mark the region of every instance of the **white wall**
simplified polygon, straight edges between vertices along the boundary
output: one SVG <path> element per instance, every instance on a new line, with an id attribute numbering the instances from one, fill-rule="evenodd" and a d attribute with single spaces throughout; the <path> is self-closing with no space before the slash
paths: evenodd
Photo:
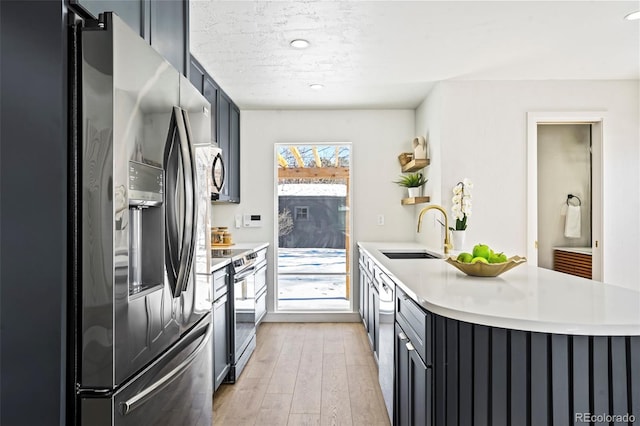
<path id="1" fill-rule="evenodd" d="M 427 141 L 430 164 L 425 170 L 425 177 L 429 179 L 425 187 L 425 194 L 430 196 L 430 204 L 442 204 L 442 170 L 443 166 L 442 157 L 442 143 L 443 97 L 442 85 L 440 84 L 433 88 L 427 97 L 416 110 L 416 136 L 423 136 Z M 414 239 L 429 248 L 441 250 L 444 238 L 443 227 L 435 219 L 445 222 L 440 213 L 432 210 L 423 217 L 421 233 L 417 234 L 415 230 L 420 212 L 426 205 L 414 206 L 414 216 L 412 225 L 414 229 Z"/>
<path id="2" fill-rule="evenodd" d="M 228 226 L 237 242 L 268 241 L 272 246 L 278 241 L 274 239 L 274 189 L 275 165 L 274 144 L 280 142 L 350 142 L 352 146 L 352 214 L 353 232 L 351 240 L 354 246 L 358 240 L 379 241 L 405 241 L 414 239 L 415 230 L 407 224 L 413 223 L 413 209 L 399 204 L 405 190 L 392 183 L 400 173 L 400 166 L 397 158 L 400 153 L 411 149 L 411 142 L 414 136 L 415 120 L 414 110 L 337 110 L 285 111 L 243 110 L 241 117 L 241 204 L 214 205 L 212 209 L 212 226 Z M 244 213 L 262 214 L 264 227 L 235 229 L 233 216 Z M 385 218 L 385 226 L 377 226 L 377 217 L 381 213 Z M 269 274 L 269 294 L 273 295 L 273 275 Z M 270 248 L 270 271 L 274 272 L 273 251 Z M 268 310 L 273 312 L 273 300 L 269 300 Z M 352 270 L 357 269 L 357 263 L 352 263 Z"/>
<path id="3" fill-rule="evenodd" d="M 473 193 L 473 214 L 468 221 L 467 242 L 471 244 L 482 242 L 508 254 L 525 254 L 527 245 L 527 140 L 526 113 L 532 111 L 607 111 L 607 118 L 603 125 L 604 223 L 603 249 L 604 267 L 604 281 L 634 288 L 640 287 L 640 267 L 637 262 L 628 262 L 630 252 L 635 259 L 640 249 L 639 221 L 640 211 L 640 197 L 635 187 L 640 183 L 639 168 L 640 134 L 639 81 L 452 81 L 439 84 L 440 105 L 441 185 L 442 192 L 448 194 L 455 183 L 466 176 L 475 182 Z M 425 116 L 416 114 L 416 129 L 426 125 L 433 116 L 433 112 Z M 450 210 L 450 201 L 447 195 L 442 203 Z M 417 112 L 425 112 L 422 106 Z"/>

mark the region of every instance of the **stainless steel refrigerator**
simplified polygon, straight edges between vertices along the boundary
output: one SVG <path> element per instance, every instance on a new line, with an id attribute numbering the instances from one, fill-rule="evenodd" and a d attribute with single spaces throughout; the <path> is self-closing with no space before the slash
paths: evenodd
<path id="1" fill-rule="evenodd" d="M 208 425 L 212 424 L 211 320 L 212 290 L 208 268 L 210 260 L 209 219 L 211 168 L 210 105 L 187 80 L 115 15 L 106 12 L 99 21 L 92 22 L 80 31 L 78 51 L 78 165 L 78 246 L 75 343 L 74 358 L 76 387 L 76 422 L 83 425 Z"/>

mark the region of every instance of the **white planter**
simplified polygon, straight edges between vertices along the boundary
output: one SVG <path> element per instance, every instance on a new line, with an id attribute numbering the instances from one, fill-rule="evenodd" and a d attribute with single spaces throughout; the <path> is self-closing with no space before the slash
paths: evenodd
<path id="1" fill-rule="evenodd" d="M 410 198 L 421 197 L 422 195 L 422 191 L 423 187 L 421 186 L 419 187 L 409 187 L 407 188 L 408 192 L 408 197 Z"/>
<path id="2" fill-rule="evenodd" d="M 458 251 L 462 251 L 465 243 L 466 230 L 453 230 L 452 232 L 451 230 L 453 249 Z"/>

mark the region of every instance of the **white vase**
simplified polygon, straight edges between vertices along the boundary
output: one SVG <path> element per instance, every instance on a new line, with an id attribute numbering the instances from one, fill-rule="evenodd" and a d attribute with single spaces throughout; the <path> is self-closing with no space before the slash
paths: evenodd
<path id="1" fill-rule="evenodd" d="M 451 230 L 452 238 L 453 249 L 457 251 L 462 251 L 464 246 L 466 233 L 466 230 Z"/>
<path id="2" fill-rule="evenodd" d="M 421 197 L 422 195 L 422 186 L 418 187 L 409 187 L 407 188 L 408 192 L 408 197 L 410 198 Z"/>

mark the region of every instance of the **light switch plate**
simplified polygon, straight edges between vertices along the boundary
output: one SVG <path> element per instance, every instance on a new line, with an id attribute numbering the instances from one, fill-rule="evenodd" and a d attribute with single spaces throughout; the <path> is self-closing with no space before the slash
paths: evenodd
<path id="1" fill-rule="evenodd" d="M 235 228 L 241 228 L 242 224 L 242 215 L 240 214 L 236 214 L 235 217 Z"/>

